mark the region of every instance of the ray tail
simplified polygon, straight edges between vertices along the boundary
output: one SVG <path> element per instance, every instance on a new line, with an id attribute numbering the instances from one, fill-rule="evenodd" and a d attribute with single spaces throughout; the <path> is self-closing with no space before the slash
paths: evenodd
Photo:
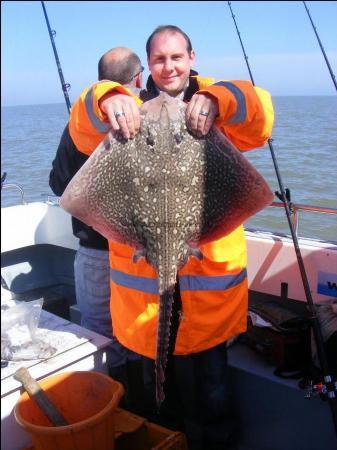
<path id="1" fill-rule="evenodd" d="M 164 392 L 165 372 L 167 364 L 170 333 L 170 328 L 174 297 L 173 298 L 174 288 L 166 290 L 160 297 L 158 325 L 157 344 L 157 349 L 155 366 L 156 376 L 156 400 L 158 411 L 160 406 L 165 398 Z"/>

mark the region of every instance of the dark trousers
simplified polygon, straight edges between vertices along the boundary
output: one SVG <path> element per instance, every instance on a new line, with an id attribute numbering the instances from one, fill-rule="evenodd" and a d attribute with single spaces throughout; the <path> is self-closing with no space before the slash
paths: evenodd
<path id="1" fill-rule="evenodd" d="M 143 357 L 143 371 L 144 379 L 146 416 L 152 421 L 172 429 L 185 432 L 190 450 L 224 450 L 229 448 L 229 442 L 233 439 L 234 425 L 234 414 L 231 405 L 231 391 L 229 386 L 226 343 L 199 353 L 183 356 L 171 356 L 169 360 L 166 373 L 165 392 L 165 399 L 158 414 L 156 409 L 155 398 L 155 380 L 154 361 Z"/>
<path id="2" fill-rule="evenodd" d="M 145 357 L 142 358 L 143 375 L 142 380 L 142 389 L 128 393 L 134 407 L 130 410 L 145 417 L 149 420 L 170 429 L 184 432 L 187 438 L 189 450 L 226 450 L 234 448 L 228 443 L 233 440 L 235 419 L 231 399 L 231 391 L 229 380 L 226 342 L 213 348 L 197 353 L 184 356 L 172 355 L 179 325 L 180 312 L 182 308 L 178 281 L 175 288 L 173 310 L 171 320 L 169 349 L 164 388 L 165 398 L 158 413 L 155 397 L 155 364 L 153 360 Z M 139 376 L 133 377 L 138 380 L 137 387 L 139 388 Z"/>

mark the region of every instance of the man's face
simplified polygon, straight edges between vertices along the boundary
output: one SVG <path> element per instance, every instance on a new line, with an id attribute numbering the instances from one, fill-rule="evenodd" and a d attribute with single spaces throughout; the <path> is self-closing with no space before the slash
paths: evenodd
<path id="1" fill-rule="evenodd" d="M 150 54 L 148 61 L 149 68 L 153 79 L 157 87 L 172 96 L 178 95 L 185 87 L 190 71 L 195 59 L 194 51 L 189 54 L 187 47 L 187 43 L 184 37 L 179 33 L 174 33 L 165 31 L 155 35 L 152 40 Z"/>

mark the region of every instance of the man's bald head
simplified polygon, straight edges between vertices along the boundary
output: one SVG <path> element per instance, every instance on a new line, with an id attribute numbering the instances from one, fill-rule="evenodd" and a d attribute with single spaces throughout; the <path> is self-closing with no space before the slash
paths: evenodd
<path id="1" fill-rule="evenodd" d="M 138 56 L 130 49 L 123 47 L 117 47 L 111 49 L 100 58 L 98 65 L 98 80 L 109 80 L 124 84 L 130 83 L 137 73 L 138 74 L 142 69 L 141 62 Z"/>

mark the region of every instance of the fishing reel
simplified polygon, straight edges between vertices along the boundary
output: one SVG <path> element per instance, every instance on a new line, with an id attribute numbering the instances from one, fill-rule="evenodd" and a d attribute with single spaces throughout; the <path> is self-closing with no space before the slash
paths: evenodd
<path id="1" fill-rule="evenodd" d="M 294 211 L 292 202 L 291 201 L 291 193 L 289 188 L 285 188 L 284 194 L 285 198 L 287 201 L 291 215 Z M 283 202 L 283 195 L 279 191 L 275 191 L 274 193 L 279 200 Z"/>
<path id="2" fill-rule="evenodd" d="M 337 380 L 333 381 L 330 376 L 326 376 L 327 380 L 318 382 L 314 384 L 314 380 L 309 380 L 306 389 L 306 394 L 303 398 L 310 399 L 318 395 L 320 396 L 322 400 L 327 400 L 328 398 L 333 399 L 337 399 Z"/>

